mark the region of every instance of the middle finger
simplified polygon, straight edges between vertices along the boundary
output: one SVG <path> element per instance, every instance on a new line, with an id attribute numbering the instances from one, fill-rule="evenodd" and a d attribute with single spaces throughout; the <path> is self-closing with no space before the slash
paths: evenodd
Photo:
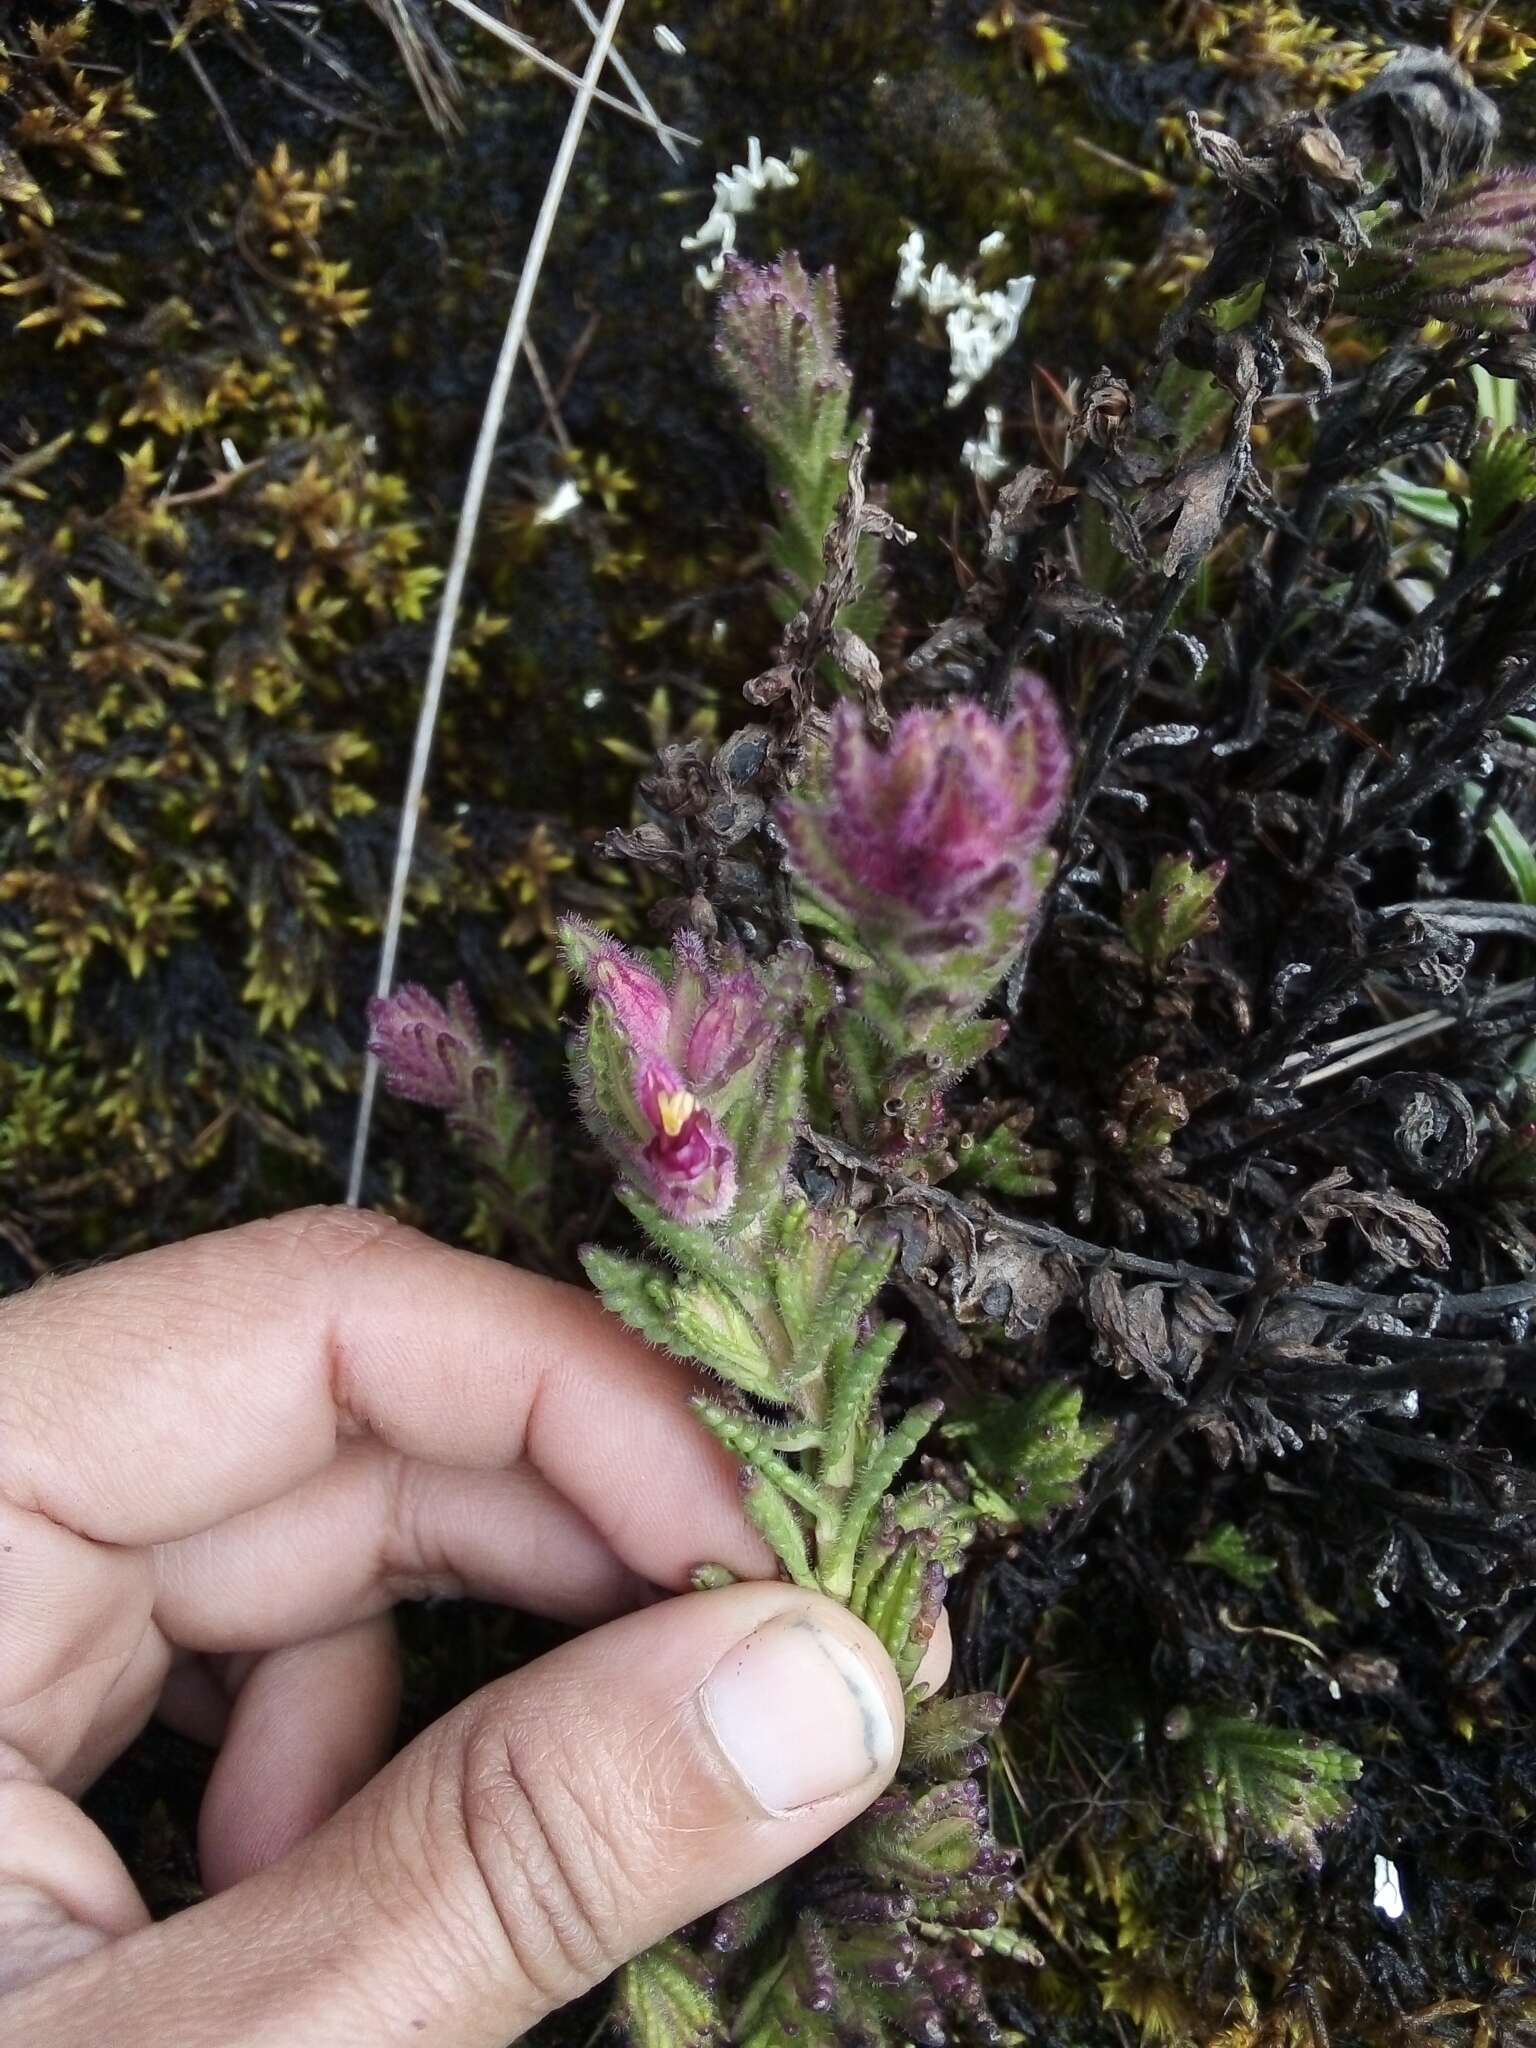
<path id="1" fill-rule="evenodd" d="M 197 1534 L 155 1547 L 155 1619 L 165 1636 L 184 1649 L 209 1652 L 261 1651 L 334 1631 L 384 1611 L 401 1598 L 467 1594 L 579 1624 L 606 1619 L 644 1603 L 652 1590 L 621 1562 L 590 1522 L 528 1464 L 505 1470 L 465 1470 L 407 1458 L 369 1438 L 342 1445 L 330 1465 L 283 1497 Z"/>

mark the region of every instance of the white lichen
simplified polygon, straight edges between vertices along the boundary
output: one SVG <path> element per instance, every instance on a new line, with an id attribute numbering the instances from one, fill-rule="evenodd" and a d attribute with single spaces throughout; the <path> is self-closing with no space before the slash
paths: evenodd
<path id="1" fill-rule="evenodd" d="M 698 281 L 706 289 L 715 289 L 724 277 L 726 261 L 736 248 L 737 218 L 754 210 L 758 195 L 764 191 L 791 187 L 799 183 L 793 155 L 790 162 L 764 155 L 758 137 L 750 137 L 746 163 L 715 175 L 713 209 L 697 233 L 683 237 L 680 245 L 685 251 L 715 250 L 710 260 L 695 267 Z"/>
<path id="2" fill-rule="evenodd" d="M 925 238 L 921 230 L 913 229 L 898 251 L 898 268 L 893 305 L 916 299 L 928 313 L 943 318 L 950 351 L 951 382 L 945 400 L 949 408 L 960 404 L 1012 346 L 1035 281 L 1031 274 L 1009 279 L 1000 289 L 986 290 L 940 261 L 929 268 L 925 261 Z M 1002 246 L 1000 230 L 985 237 L 977 254 L 982 258 L 992 254 Z"/>
<path id="3" fill-rule="evenodd" d="M 575 511 L 582 504 L 582 495 L 574 480 L 567 478 L 558 483 L 547 498 L 536 509 L 533 516 L 533 525 L 540 526 L 558 523 Z"/>
<path id="4" fill-rule="evenodd" d="M 999 406 L 989 406 L 985 408 L 983 433 L 966 440 L 963 445 L 961 459 L 963 465 L 982 483 L 992 483 L 1007 474 L 1011 466 L 1002 449 L 1001 435 L 1003 412 Z"/>
<path id="5" fill-rule="evenodd" d="M 1406 1910 L 1398 1868 L 1392 1860 L 1380 1854 L 1374 1856 L 1373 1879 L 1373 1906 L 1388 1920 L 1399 1920 Z"/>

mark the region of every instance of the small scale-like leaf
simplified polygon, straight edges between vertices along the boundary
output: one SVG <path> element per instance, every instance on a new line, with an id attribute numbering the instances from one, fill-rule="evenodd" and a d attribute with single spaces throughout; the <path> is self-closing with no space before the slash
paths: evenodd
<path id="1" fill-rule="evenodd" d="M 979 1949 L 1008 1961 L 1038 1967 L 1043 1966 L 1045 1958 L 1038 1946 L 1017 1930 L 1000 1927 L 976 1927 L 952 1928 L 928 1921 L 916 1921 L 916 1932 L 933 1941 L 952 1941 L 965 1950 Z"/>
<path id="2" fill-rule="evenodd" d="M 840 1338 L 857 1326 L 888 1276 L 894 1256 L 894 1244 L 872 1247 L 855 1242 L 836 1254 L 795 1342 L 794 1373 L 797 1379 L 821 1373 Z"/>
<path id="3" fill-rule="evenodd" d="M 669 1219 L 650 1198 L 631 1186 L 620 1186 L 620 1198 L 655 1247 L 666 1254 L 685 1272 L 713 1276 L 721 1262 L 720 1247 L 706 1229 Z"/>
<path id="4" fill-rule="evenodd" d="M 1512 428 L 1493 435 L 1476 450 L 1469 468 L 1465 553 L 1470 560 L 1484 549 L 1510 513 L 1519 505 L 1536 495 L 1536 436 Z"/>
<path id="5" fill-rule="evenodd" d="M 1234 1829 L 1241 1827 L 1271 1844 L 1289 1848 L 1315 1867 L 1322 1863 L 1320 1832 L 1346 1815 L 1351 1803 L 1345 1787 L 1360 1775 L 1360 1759 L 1339 1746 L 1242 1715 L 1176 1710 L 1165 1726 L 1165 1734 L 1183 1746 L 1187 1811 L 1205 1836 L 1214 1858 L 1225 1859 Z"/>
<path id="6" fill-rule="evenodd" d="M 746 1308 L 724 1284 L 699 1276 L 677 1283 L 670 1308 L 674 1345 L 745 1392 L 784 1406 L 790 1398 L 782 1383 L 779 1368 Z"/>
<path id="7" fill-rule="evenodd" d="M 1215 918 L 1214 899 L 1227 870 L 1223 861 L 1199 869 L 1188 855 L 1162 857 L 1154 864 L 1147 888 L 1128 897 L 1121 911 L 1121 926 L 1127 940 L 1152 976 L 1164 975 L 1177 954 L 1210 927 Z"/>
<path id="8" fill-rule="evenodd" d="M 770 1432 L 748 1415 L 737 1413 L 701 1395 L 692 1404 L 695 1413 L 716 1438 L 771 1485 L 815 1520 L 826 1511 L 827 1503 L 820 1489 L 806 1474 L 788 1462 L 773 1445 Z"/>
<path id="9" fill-rule="evenodd" d="M 1024 1527 L 1038 1527 L 1062 1508 L 1076 1504 L 1086 1468 L 1114 1437 L 1114 1424 L 1082 1416 L 1083 1391 L 1065 1381 L 1051 1381 L 1022 1396 L 989 1395 L 944 1423 L 942 1435 L 960 1447 L 974 1475 L 979 1511 Z"/>
<path id="10" fill-rule="evenodd" d="M 986 1745 L 1002 1720 L 1005 1704 L 997 1695 L 984 1693 L 944 1697 L 925 1703 L 908 1714 L 903 1764 L 913 1764 L 926 1773 L 952 1775 L 962 1770 L 979 1768 Z"/>
<path id="11" fill-rule="evenodd" d="M 804 1960 L 798 1953 L 798 1942 L 793 1936 L 786 1950 L 775 1959 L 745 1994 L 733 2038 L 741 2048 L 794 2048 L 837 2048 L 838 2036 L 832 2016 L 824 2010 L 813 2009 L 808 1999 L 817 1995 L 807 1983 Z M 826 2002 L 817 1998 L 818 2007 Z"/>
<path id="12" fill-rule="evenodd" d="M 820 1581 L 810 1559 L 804 1526 L 796 1510 L 782 1493 L 754 1472 L 743 1489 L 743 1509 L 748 1519 L 764 1538 L 795 1584 L 820 1591 Z"/>
<path id="13" fill-rule="evenodd" d="M 920 1547 L 909 1539 L 900 1546 L 894 1558 L 870 1588 L 858 1612 L 886 1649 L 905 1682 L 911 1674 L 901 1667 L 923 1596 L 928 1563 Z"/>
<path id="14" fill-rule="evenodd" d="M 648 1341 L 669 1348 L 676 1348 L 676 1334 L 666 1298 L 667 1284 L 663 1275 L 647 1264 L 592 1245 L 584 1248 L 581 1255 L 583 1267 L 605 1307 Z"/>
<path id="15" fill-rule="evenodd" d="M 1059 1159 L 1056 1153 L 1028 1144 L 1023 1120 L 1000 1122 L 982 1137 L 963 1136 L 957 1149 L 958 1164 L 951 1184 L 959 1187 L 978 1186 L 1021 1199 L 1029 1199 L 1054 1193 L 1056 1184 L 1053 1175 Z"/>
<path id="16" fill-rule="evenodd" d="M 1185 1553 L 1185 1563 L 1212 1567 L 1223 1572 L 1236 1583 L 1250 1590 L 1257 1590 L 1277 1567 L 1275 1561 L 1251 1547 L 1245 1534 L 1233 1523 L 1225 1522 L 1214 1527 L 1207 1536 Z"/>
<path id="17" fill-rule="evenodd" d="M 715 2048 L 726 2036 L 708 1970 L 702 1959 L 683 1942 L 669 1937 L 621 1968 L 614 1984 L 614 2015 L 632 2048 Z"/>
<path id="18" fill-rule="evenodd" d="M 943 1411 L 942 1401 L 926 1401 L 908 1412 L 867 1455 L 843 1511 L 841 1526 L 830 1557 L 823 1563 L 829 1591 L 845 1599 L 853 1587 L 855 1562 L 865 1531 L 883 1496 Z"/>
<path id="19" fill-rule="evenodd" d="M 857 1459 L 872 1415 L 881 1379 L 903 1335 L 904 1325 L 888 1320 L 860 1344 L 849 1348 L 840 1363 L 835 1362 L 831 1373 L 832 1397 L 827 1416 L 821 1477 L 826 1485 L 844 1487 L 851 1483 Z"/>
<path id="20" fill-rule="evenodd" d="M 804 1049 L 792 1038 L 782 1048 L 768 1077 L 765 1092 L 753 1102 L 740 1131 L 737 1157 L 738 1189 L 728 1224 L 733 1235 L 757 1220 L 774 1203 L 782 1200 L 786 1173 L 804 1112 L 806 1066 Z"/>

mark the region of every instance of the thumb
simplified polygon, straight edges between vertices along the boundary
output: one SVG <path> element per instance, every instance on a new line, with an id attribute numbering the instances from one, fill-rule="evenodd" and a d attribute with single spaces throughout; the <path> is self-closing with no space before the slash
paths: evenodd
<path id="1" fill-rule="evenodd" d="M 886 1785 L 899 1755 L 903 1709 L 896 1674 L 873 1635 L 834 1603 L 781 1584 L 750 1584 L 665 1602 L 590 1633 L 483 1691 L 423 1734 L 339 1813 L 279 1863 L 177 1919 L 133 1935 L 0 2003 L 0 2039 L 81 2048 L 108 2038 L 125 2048 L 174 2036 L 180 2048 L 501 2048 L 546 2013 L 584 1992 L 652 1942 L 788 1866 L 848 1821 Z"/>

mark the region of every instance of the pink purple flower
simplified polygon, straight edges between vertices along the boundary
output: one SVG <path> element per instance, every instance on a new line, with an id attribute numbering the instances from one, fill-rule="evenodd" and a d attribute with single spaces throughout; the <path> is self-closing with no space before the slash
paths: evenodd
<path id="1" fill-rule="evenodd" d="M 497 1214 L 527 1247 L 543 1248 L 552 1147 L 549 1130 L 520 1079 L 509 1047 L 487 1043 L 463 985 L 453 986 L 444 1004 L 419 985 L 407 984 L 369 1005 L 370 1046 L 388 1092 L 442 1111 L 450 1131 L 475 1160 L 486 1185 L 494 1191 Z"/>
<path id="2" fill-rule="evenodd" d="M 392 1094 L 445 1111 L 461 1108 L 470 1094 L 476 1069 L 489 1057 L 465 987 L 460 983 L 450 989 L 446 1006 L 420 985 L 404 984 L 387 997 L 372 999 L 368 1006 L 369 1050 L 379 1062 L 385 1085 Z"/>
<path id="3" fill-rule="evenodd" d="M 561 926 L 566 957 L 595 1000 L 578 1048 L 577 1064 L 583 1105 L 590 1121 L 645 1192 L 673 1219 L 697 1224 L 721 1220 L 730 1210 L 737 1188 L 736 1150 L 726 1126 L 734 1109 L 748 1096 L 798 997 L 805 965 L 787 952 L 764 968 L 751 967 L 737 954 L 714 960 L 698 936 L 682 931 L 673 942 L 670 980 L 665 980 L 641 958 L 578 919 Z"/>
<path id="4" fill-rule="evenodd" d="M 1028 671 L 1019 673 L 1011 715 L 1000 723 L 973 701 L 904 713 L 884 748 L 871 741 L 859 710 L 845 702 L 833 715 L 829 770 L 818 795 L 789 798 L 777 811 L 796 873 L 805 886 L 849 917 L 860 939 L 904 936 L 928 949 L 1019 941 L 1042 880 L 1042 849 L 1065 792 L 1071 758 L 1060 719 L 1043 680 Z"/>
<path id="5" fill-rule="evenodd" d="M 661 1061 L 650 1061 L 640 1070 L 635 1083 L 636 1101 L 651 1131 L 641 1155 L 653 1193 L 667 1212 L 682 1221 L 717 1221 L 729 1211 L 736 1190 L 735 1150 L 717 1122 L 677 1072 Z"/>

